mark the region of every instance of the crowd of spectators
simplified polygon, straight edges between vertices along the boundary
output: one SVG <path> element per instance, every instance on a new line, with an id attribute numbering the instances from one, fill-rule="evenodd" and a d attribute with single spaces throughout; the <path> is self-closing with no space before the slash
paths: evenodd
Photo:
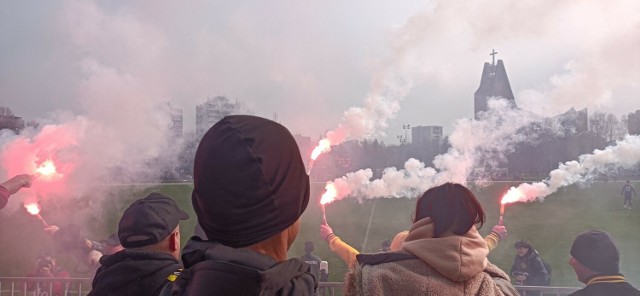
<path id="1" fill-rule="evenodd" d="M 57 251 L 69 253 L 94 274 L 91 295 L 315 295 L 319 281 L 326 280 L 328 273 L 325 262 L 313 253 L 314 245 L 312 241 L 305 242 L 305 255 L 300 258 L 287 258 L 287 253 L 300 230 L 300 218 L 309 203 L 310 183 L 298 146 L 291 133 L 279 123 L 255 116 L 235 115 L 223 118 L 206 133 L 199 144 L 194 161 L 194 185 L 192 203 L 198 221 L 196 232 L 181 252 L 179 222 L 190 217 L 169 197 L 155 192 L 132 203 L 121 216 L 116 234 L 98 242 L 87 239 L 77 225 L 49 228 Z M 495 225 L 485 238 L 477 231 L 485 222 L 485 212 L 472 191 L 460 184 L 446 183 L 427 190 L 417 201 L 412 226 L 384 244 L 377 254 L 362 254 L 338 237 L 325 219 L 320 226 L 320 236 L 350 269 L 345 278 L 344 295 L 520 295 L 512 283 L 519 285 L 549 285 L 550 271 L 531 244 L 525 240 L 515 243 L 516 256 L 509 274 L 490 262 L 486 256 L 508 235 L 503 225 Z M 576 237 L 570 250 L 570 264 L 586 287 L 571 295 L 640 295 L 640 291 L 630 285 L 619 271 L 620 253 L 613 240 L 606 232 L 591 230 Z M 55 258 L 48 253 L 37 258 L 33 277 L 69 277 L 55 263 Z M 0 185 L 0 208 L 4 206 L 10 195 L 31 184 L 32 176 L 20 174 Z M 56 295 L 64 295 L 65 283 L 61 279 L 55 287 Z"/>

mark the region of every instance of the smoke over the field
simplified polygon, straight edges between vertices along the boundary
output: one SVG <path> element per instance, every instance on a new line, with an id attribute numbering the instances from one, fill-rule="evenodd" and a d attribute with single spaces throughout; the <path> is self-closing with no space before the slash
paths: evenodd
<path id="1" fill-rule="evenodd" d="M 557 191 L 559 188 L 581 182 L 586 182 L 591 181 L 600 174 L 615 173 L 619 169 L 628 169 L 632 168 L 640 163 L 640 136 L 627 135 L 624 139 L 602 150 L 596 149 L 593 153 L 581 155 L 578 159 L 570 161 L 560 164 L 558 168 L 550 172 L 548 179 L 539 182 L 531 183 L 524 183 L 515 187 L 522 195 L 518 202 L 527 202 L 537 200 L 542 200 L 549 195 Z"/>
<path id="2" fill-rule="evenodd" d="M 434 168 L 428 167 L 423 163 L 415 159 L 409 159 L 405 164 L 403 169 L 389 168 L 385 169 L 380 179 L 371 180 L 373 173 L 371 169 L 360 170 L 346 175 L 333 181 L 337 191 L 336 200 L 351 196 L 361 199 L 381 197 L 414 197 L 431 187 L 448 182 L 466 183 L 474 168 L 482 167 L 488 169 L 497 168 L 499 163 L 504 160 L 506 154 L 513 151 L 515 145 L 519 143 L 535 141 L 536 136 L 527 126 L 535 122 L 540 123 L 542 118 L 524 110 L 512 108 L 509 102 L 503 99 L 496 98 L 489 101 L 489 110 L 483 114 L 479 120 L 465 118 L 457 121 L 454 130 L 449 139 L 451 147 L 447 153 L 436 156 L 434 160 Z M 545 131 L 546 133 L 555 127 L 551 125 Z"/>

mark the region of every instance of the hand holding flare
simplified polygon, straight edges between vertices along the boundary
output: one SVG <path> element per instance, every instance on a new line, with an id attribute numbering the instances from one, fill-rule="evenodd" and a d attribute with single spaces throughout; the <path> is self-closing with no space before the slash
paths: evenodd
<path id="1" fill-rule="evenodd" d="M 322 196 L 320 202 L 322 212 L 322 216 L 321 233 L 322 238 L 326 240 L 329 235 L 333 232 L 331 228 L 327 222 L 326 215 L 325 204 L 329 203 L 333 201 L 337 195 L 337 190 L 333 183 L 327 183 L 326 188 L 325 186 L 326 191 Z"/>

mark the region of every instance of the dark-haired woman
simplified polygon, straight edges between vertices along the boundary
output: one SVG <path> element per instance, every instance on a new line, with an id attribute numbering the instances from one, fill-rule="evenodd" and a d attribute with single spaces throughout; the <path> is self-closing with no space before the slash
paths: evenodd
<path id="1" fill-rule="evenodd" d="M 345 291 L 345 295 L 519 295 L 509 282 L 509 277 L 504 271 L 489 262 L 487 258 L 489 250 L 486 242 L 476 229 L 476 225 L 482 226 L 485 221 L 484 211 L 472 192 L 460 184 L 447 183 L 426 191 L 417 203 L 414 222 L 400 250 L 393 252 L 377 254 L 358 254 L 356 267 L 347 274 Z"/>

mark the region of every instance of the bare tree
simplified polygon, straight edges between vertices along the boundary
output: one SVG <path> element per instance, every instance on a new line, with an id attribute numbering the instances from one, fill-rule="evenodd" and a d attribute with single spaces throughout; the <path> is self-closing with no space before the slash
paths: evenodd
<path id="1" fill-rule="evenodd" d="M 625 115 L 619 120 L 617 116 L 611 113 L 597 111 L 591 115 L 589 119 L 590 131 L 598 135 L 603 139 L 608 142 L 613 142 L 622 139 L 627 132 L 626 123 L 627 119 Z"/>
<path id="2" fill-rule="evenodd" d="M 589 131 L 590 131 L 598 135 L 604 139 L 606 139 L 605 133 L 605 123 L 606 115 L 604 112 L 596 111 L 589 118 Z"/>
<path id="3" fill-rule="evenodd" d="M 617 117 L 613 114 L 609 113 L 606 116 L 604 125 L 605 133 L 607 142 L 612 142 L 616 140 L 616 136 L 615 132 L 618 125 L 619 125 L 619 121 Z"/>

